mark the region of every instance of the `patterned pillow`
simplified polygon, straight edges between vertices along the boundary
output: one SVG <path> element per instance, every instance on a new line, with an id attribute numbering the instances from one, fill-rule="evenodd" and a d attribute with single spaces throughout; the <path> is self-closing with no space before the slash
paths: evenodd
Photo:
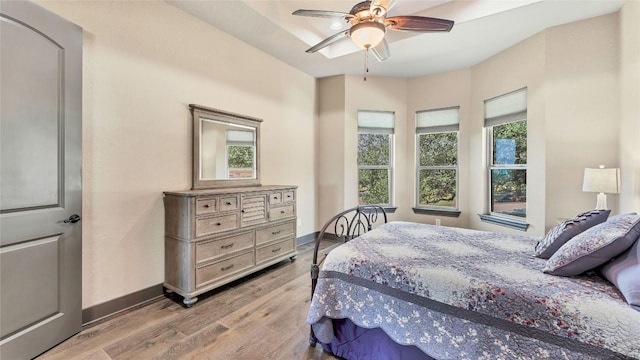
<path id="1" fill-rule="evenodd" d="M 586 230 L 607 220 L 611 210 L 591 210 L 580 214 L 557 225 L 548 232 L 536 245 L 534 255 L 539 258 L 548 259 L 563 245 L 572 238 Z"/>
<path id="2" fill-rule="evenodd" d="M 622 294 L 628 303 L 635 309 L 640 311 L 640 239 L 638 239 L 632 247 L 624 253 L 604 265 L 601 269 L 602 275 L 615 285 Z"/>
<path id="3" fill-rule="evenodd" d="M 603 264 L 631 247 L 640 234 L 640 215 L 626 214 L 593 227 L 572 238 L 553 254 L 544 267 L 543 272 L 554 275 L 565 276 L 575 276 Z"/>

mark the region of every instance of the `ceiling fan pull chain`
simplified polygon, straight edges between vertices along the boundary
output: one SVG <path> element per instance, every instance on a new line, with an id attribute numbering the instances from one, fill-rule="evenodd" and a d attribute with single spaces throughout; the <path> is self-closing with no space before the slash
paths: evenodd
<path id="1" fill-rule="evenodd" d="M 366 48 L 365 49 L 365 69 L 364 80 L 366 83 L 367 79 L 366 76 L 369 71 L 368 64 L 368 57 L 369 47 L 368 47 Z"/>

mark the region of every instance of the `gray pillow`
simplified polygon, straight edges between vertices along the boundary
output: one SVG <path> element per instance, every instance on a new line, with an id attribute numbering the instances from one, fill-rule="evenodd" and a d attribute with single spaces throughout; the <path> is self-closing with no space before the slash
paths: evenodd
<path id="1" fill-rule="evenodd" d="M 548 259 L 563 245 L 572 238 L 586 230 L 607 220 L 611 210 L 593 210 L 581 213 L 557 225 L 548 232 L 536 245 L 534 255 L 539 258 Z"/>
<path id="2" fill-rule="evenodd" d="M 601 265 L 630 248 L 640 235 L 640 215 L 625 214 L 595 226 L 572 238 L 553 254 L 544 267 L 543 272 L 554 275 L 565 276 L 574 276 Z"/>
<path id="3" fill-rule="evenodd" d="M 631 248 L 611 261 L 605 264 L 601 269 L 602 275 L 615 285 L 622 294 L 627 302 L 636 310 L 640 311 L 640 239 L 638 239 Z"/>

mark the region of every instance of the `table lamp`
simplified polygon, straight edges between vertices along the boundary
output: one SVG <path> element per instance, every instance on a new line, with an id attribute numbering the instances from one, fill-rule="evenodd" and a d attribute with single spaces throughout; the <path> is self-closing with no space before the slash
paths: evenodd
<path id="1" fill-rule="evenodd" d="M 599 168 L 586 168 L 585 167 L 582 192 L 598 192 L 597 199 L 596 209 L 607 209 L 606 197 L 605 193 L 614 194 L 619 193 L 620 185 L 620 168 L 604 168 L 604 165 L 600 165 Z"/>

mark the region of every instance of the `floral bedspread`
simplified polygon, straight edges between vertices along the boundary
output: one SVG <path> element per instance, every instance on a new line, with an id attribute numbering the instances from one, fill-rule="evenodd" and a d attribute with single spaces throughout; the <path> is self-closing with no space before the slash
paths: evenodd
<path id="1" fill-rule="evenodd" d="M 610 359 L 640 358 L 640 313 L 629 306 L 614 287 L 594 272 L 576 277 L 559 277 L 541 273 L 546 260 L 533 257 L 536 238 L 404 222 L 390 222 L 332 250 L 323 264 L 307 318 L 320 342 L 329 343 L 333 337 L 330 319 L 348 318 L 361 327 L 382 329 L 397 343 L 414 345 L 435 359 Z"/>

